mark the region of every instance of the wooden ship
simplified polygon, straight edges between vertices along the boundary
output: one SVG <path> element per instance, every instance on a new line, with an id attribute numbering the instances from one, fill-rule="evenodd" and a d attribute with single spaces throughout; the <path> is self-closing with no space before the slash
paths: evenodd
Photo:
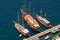
<path id="1" fill-rule="evenodd" d="M 40 27 L 36 20 L 30 15 L 26 12 L 24 10 L 20 9 L 24 19 L 29 25 L 33 30 L 38 31 L 40 30 Z"/>

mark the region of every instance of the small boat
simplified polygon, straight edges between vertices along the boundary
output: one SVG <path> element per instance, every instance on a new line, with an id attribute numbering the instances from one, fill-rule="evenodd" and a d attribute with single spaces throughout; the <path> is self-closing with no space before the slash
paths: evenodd
<path id="1" fill-rule="evenodd" d="M 52 33 L 56 33 L 60 30 L 59 29 L 56 29 L 52 30 Z"/>
<path id="2" fill-rule="evenodd" d="M 45 38 L 45 40 L 47 40 L 51 37 L 47 35 Z"/>
<path id="3" fill-rule="evenodd" d="M 15 28 L 23 35 L 26 36 L 28 35 L 29 37 L 29 33 L 30 34 L 28 29 L 24 28 L 24 26 L 20 25 L 19 22 L 19 12 L 18 15 L 18 23 L 17 23 L 14 21 L 13 20 Z M 20 34 L 19 36 L 21 36 Z"/>
<path id="4" fill-rule="evenodd" d="M 49 21 L 45 18 L 43 18 L 43 17 L 36 14 L 37 19 L 44 25 L 47 27 L 51 27 L 51 25 Z"/>
<path id="5" fill-rule="evenodd" d="M 38 31 L 40 30 L 40 27 L 36 20 L 30 15 L 26 12 L 24 10 L 20 9 L 22 13 L 24 19 L 29 25 L 33 30 Z"/>
<path id="6" fill-rule="evenodd" d="M 21 37 L 23 35 L 21 34 L 18 36 Z"/>

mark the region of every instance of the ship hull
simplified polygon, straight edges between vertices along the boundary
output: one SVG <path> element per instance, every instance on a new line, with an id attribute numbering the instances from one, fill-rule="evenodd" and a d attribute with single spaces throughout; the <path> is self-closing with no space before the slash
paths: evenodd
<path id="1" fill-rule="evenodd" d="M 51 27 L 51 25 L 49 21 L 47 19 L 37 15 L 37 18 L 40 22 L 41 23 L 45 26 L 47 27 Z M 44 20 L 43 21 L 43 19 L 44 19 Z M 46 20 L 46 21 L 45 22 L 45 20 Z M 48 22 L 47 23 L 47 21 L 48 21 Z"/>
<path id="2" fill-rule="evenodd" d="M 34 22 L 34 19 L 30 16 L 32 15 L 27 15 L 25 16 L 24 17 L 24 18 L 27 23 L 28 25 L 29 23 L 29 25 L 33 30 L 38 31 L 40 30 L 40 27 L 36 27 L 38 28 L 34 27 L 33 23 L 34 24 L 33 20 Z M 36 24 L 38 25 L 37 21 Z M 30 18 L 29 19 L 29 17 L 30 17 Z M 36 20 L 35 19 L 35 21 L 36 21 Z"/>
<path id="3" fill-rule="evenodd" d="M 38 31 L 40 30 L 40 27 L 36 20 L 30 15 L 26 12 L 21 9 L 22 14 L 24 19 L 27 23 L 33 30 Z"/>
<path id="4" fill-rule="evenodd" d="M 22 35 L 26 36 L 26 35 L 29 35 L 29 31 L 27 32 L 25 30 L 28 30 L 26 29 L 22 26 L 21 25 L 15 23 L 15 27 Z M 24 30 L 25 29 L 25 30 Z M 25 31 L 25 32 L 24 31 Z"/>

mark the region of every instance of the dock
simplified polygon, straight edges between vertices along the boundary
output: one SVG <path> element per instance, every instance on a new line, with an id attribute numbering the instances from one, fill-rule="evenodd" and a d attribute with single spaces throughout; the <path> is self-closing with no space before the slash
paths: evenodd
<path id="1" fill-rule="evenodd" d="M 53 30 L 57 28 L 58 30 L 60 28 L 60 24 L 58 25 L 53 27 L 42 32 L 35 35 L 28 38 L 23 39 L 26 40 L 32 40 L 36 38 L 40 37 L 51 32 Z"/>

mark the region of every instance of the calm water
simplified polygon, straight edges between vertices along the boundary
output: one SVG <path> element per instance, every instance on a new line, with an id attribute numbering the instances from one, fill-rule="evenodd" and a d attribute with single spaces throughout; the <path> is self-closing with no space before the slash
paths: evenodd
<path id="1" fill-rule="evenodd" d="M 19 35 L 20 33 L 15 29 L 13 21 L 16 21 L 17 23 L 17 12 L 19 8 L 22 8 L 20 7 L 24 4 L 24 0 L 0 0 L 0 40 L 22 40 L 23 38 L 24 37 L 19 37 Z M 54 26 L 60 23 L 60 0 L 28 0 L 30 1 L 26 0 L 26 2 L 27 6 L 29 1 L 31 4 L 31 8 L 33 8 L 35 12 L 36 13 L 40 15 L 39 12 L 42 7 L 43 11 L 43 16 L 46 11 L 47 13 L 47 17 L 46 18 L 50 21 L 53 26 Z M 29 29 L 29 30 L 31 33 L 31 35 L 33 35 L 37 33 L 38 32 L 36 32 L 29 28 L 28 24 L 24 21 L 24 26 Z M 46 29 L 48 28 L 44 28 L 46 27 L 41 24 L 41 23 L 37 22 L 41 25 L 41 31 L 42 31 Z M 21 19 L 22 17 L 21 16 L 21 11 L 20 13 L 20 24 L 22 24 L 21 20 L 22 21 Z M 33 17 L 36 19 L 34 15 Z M 33 12 L 29 13 L 32 14 L 32 13 Z"/>

